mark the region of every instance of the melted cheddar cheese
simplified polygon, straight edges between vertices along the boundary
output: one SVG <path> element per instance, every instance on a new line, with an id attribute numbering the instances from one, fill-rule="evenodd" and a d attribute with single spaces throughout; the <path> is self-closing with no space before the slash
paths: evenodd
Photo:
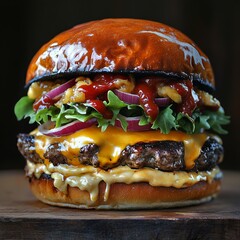
<path id="1" fill-rule="evenodd" d="M 28 177 L 33 175 L 37 178 L 40 178 L 41 174 L 45 173 L 51 176 L 54 185 L 58 190 L 67 194 L 68 186 L 75 187 L 89 192 L 91 201 L 94 202 L 98 199 L 99 183 L 103 180 L 106 184 L 104 198 L 107 202 L 111 184 L 116 183 L 124 183 L 128 184 L 140 182 L 144 182 L 148 183 L 152 186 L 159 186 L 181 188 L 187 187 L 195 184 L 200 181 L 206 181 L 211 182 L 215 177 L 220 177 L 221 173 L 218 167 L 210 171 L 198 172 L 188 172 L 184 171 L 166 172 L 150 168 L 132 169 L 127 166 L 120 166 L 107 170 L 81 164 L 78 159 L 79 152 L 80 148 L 87 144 L 93 143 L 99 146 L 98 158 L 101 166 L 112 164 L 116 163 L 123 149 L 128 145 L 132 145 L 138 142 L 163 141 L 166 140 L 180 141 L 184 143 L 185 161 L 186 168 L 190 169 L 194 166 L 194 162 L 200 154 L 203 144 L 210 136 L 211 135 L 206 133 L 190 135 L 179 131 L 172 131 L 168 134 L 163 134 L 159 131 L 133 132 L 126 132 L 119 128 L 109 126 L 104 133 L 101 130 L 95 126 L 81 130 L 67 136 L 59 137 L 49 137 L 40 133 L 37 129 L 31 133 L 35 136 L 35 148 L 40 157 L 44 159 L 44 163 L 35 164 L 27 160 L 27 167 L 26 169 Z M 68 158 L 68 164 L 61 164 L 55 166 L 43 157 L 48 146 L 54 143 L 61 143 L 61 153 Z M 217 136 L 212 136 L 221 141 Z"/>
<path id="2" fill-rule="evenodd" d="M 210 135 L 206 133 L 196 134 L 188 134 L 178 131 L 172 131 L 168 134 L 163 134 L 159 131 L 154 130 L 142 132 L 126 132 L 120 128 L 109 126 L 103 133 L 97 126 L 92 126 L 92 127 L 81 130 L 67 136 L 59 137 L 49 137 L 42 134 L 37 130 L 31 133 L 35 135 L 35 148 L 40 157 L 45 160 L 45 164 L 49 165 L 48 159 L 44 158 L 44 153 L 49 145 L 55 143 L 61 143 L 61 153 L 68 158 L 68 163 L 77 167 L 80 164 L 78 158 L 80 148 L 87 144 L 93 143 L 99 145 L 98 159 L 100 163 L 100 167 L 116 163 L 123 149 L 128 145 L 132 145 L 138 142 L 163 141 L 165 140 L 180 141 L 184 143 L 184 155 L 186 168 L 190 169 L 194 167 L 194 162 L 200 154 L 203 145 Z M 221 141 L 216 135 L 214 137 Z"/>

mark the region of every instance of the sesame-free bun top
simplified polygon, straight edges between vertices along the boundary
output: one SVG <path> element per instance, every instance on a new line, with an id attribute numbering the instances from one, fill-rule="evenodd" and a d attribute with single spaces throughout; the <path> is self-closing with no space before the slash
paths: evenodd
<path id="1" fill-rule="evenodd" d="M 27 71 L 26 80 L 26 84 L 30 84 L 33 81 L 59 77 L 98 72 L 116 72 L 143 74 L 157 74 L 170 77 L 187 78 L 199 81 L 201 83 L 214 87 L 214 76 L 210 62 L 208 58 L 199 48 L 194 42 L 181 32 L 171 27 L 161 23 L 142 19 L 132 19 L 120 18 L 112 19 L 108 19 L 98 20 L 80 24 L 57 35 L 39 49 L 31 61 Z"/>

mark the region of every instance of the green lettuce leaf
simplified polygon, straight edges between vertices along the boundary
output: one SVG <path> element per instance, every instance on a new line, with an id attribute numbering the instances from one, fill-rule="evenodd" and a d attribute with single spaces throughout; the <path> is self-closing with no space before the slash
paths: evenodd
<path id="1" fill-rule="evenodd" d="M 162 133 L 166 134 L 170 132 L 172 129 L 176 129 L 177 125 L 176 124 L 175 118 L 173 114 L 173 110 L 171 109 L 171 105 L 170 105 L 159 113 L 155 121 L 153 122 L 152 129 L 160 129 Z"/>
<path id="2" fill-rule="evenodd" d="M 33 106 L 34 100 L 29 98 L 28 96 L 24 96 L 15 104 L 14 108 L 14 112 L 17 119 L 17 120 L 21 120 L 28 117 L 30 118 L 29 123 L 34 123 L 35 121 L 35 114 L 33 108 Z"/>
<path id="3" fill-rule="evenodd" d="M 74 120 L 84 122 L 92 118 L 96 118 L 98 122 L 98 127 L 100 127 L 101 131 L 105 131 L 109 125 L 115 126 L 115 120 L 119 120 L 123 129 L 127 131 L 128 124 L 126 120 L 126 117 L 140 116 L 139 126 L 143 126 L 151 123 L 150 117 L 145 114 L 142 106 L 135 104 L 127 104 L 118 98 L 112 91 L 108 91 L 107 100 L 103 102 L 105 106 L 108 110 L 112 111 L 113 115 L 112 119 L 105 119 L 102 114 L 95 109 L 88 103 L 78 103 L 64 104 L 59 108 L 54 106 L 34 112 L 32 106 L 34 101 L 26 96 L 20 99 L 15 105 L 14 110 L 16 116 L 18 120 L 29 117 L 30 118 L 29 123 L 37 122 L 39 125 L 50 120 L 56 123 L 56 128 Z M 190 134 L 199 133 L 205 130 L 211 131 L 220 134 L 227 134 L 227 131 L 222 127 L 230 123 L 230 117 L 225 115 L 224 111 L 221 107 L 218 111 L 210 111 L 210 110 L 202 112 L 198 109 L 195 110 L 191 116 L 181 113 L 175 113 L 170 105 L 160 111 L 156 119 L 152 124 L 152 129 L 158 130 L 167 135 L 172 130 L 180 130 Z"/>
<path id="4" fill-rule="evenodd" d="M 227 134 L 228 132 L 227 130 L 223 129 L 222 125 L 226 125 L 230 123 L 230 116 L 226 116 L 224 112 L 223 108 L 220 108 L 217 112 L 207 111 L 204 113 L 209 117 L 208 122 L 208 123 L 211 129 L 215 132 L 221 134 Z"/>
<path id="5" fill-rule="evenodd" d="M 129 105 L 127 104 L 118 98 L 113 92 L 114 91 L 109 90 L 107 95 L 108 101 L 104 101 L 104 105 L 109 108 L 112 109 L 121 109 Z"/>
<path id="6" fill-rule="evenodd" d="M 177 129 L 178 129 L 190 134 L 193 133 L 194 133 L 195 129 L 195 122 L 192 116 L 191 118 L 188 114 L 184 114 L 180 112 L 180 113 L 177 114 L 176 119 Z"/>

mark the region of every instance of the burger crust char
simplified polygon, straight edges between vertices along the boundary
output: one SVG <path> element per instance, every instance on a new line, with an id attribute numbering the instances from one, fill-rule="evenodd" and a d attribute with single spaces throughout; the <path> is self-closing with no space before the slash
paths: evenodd
<path id="1" fill-rule="evenodd" d="M 222 161 L 223 155 L 223 146 L 213 138 L 209 138 L 204 144 L 198 157 L 195 162 L 195 166 L 191 169 L 186 169 L 184 162 L 184 147 L 183 142 L 169 141 L 157 141 L 145 143 L 146 142 L 140 142 L 133 145 L 128 145 L 121 153 L 119 159 L 116 164 L 104 166 L 104 169 L 115 167 L 121 165 L 126 165 L 132 168 L 140 169 L 138 168 L 148 167 L 165 171 L 182 171 L 186 170 L 197 171 L 203 171 L 210 170 Z M 26 134 L 19 134 L 17 146 L 24 157 L 25 156 L 30 161 L 36 163 L 43 162 L 43 161 L 36 152 L 34 144 L 34 136 Z M 97 155 L 100 147 L 95 144 L 88 144 L 79 149 L 79 162 L 86 165 L 91 165 L 98 168 L 100 165 Z M 57 142 L 53 144 L 49 145 L 44 155 L 55 166 L 62 163 L 67 163 L 67 159 L 61 152 L 61 148 Z"/>

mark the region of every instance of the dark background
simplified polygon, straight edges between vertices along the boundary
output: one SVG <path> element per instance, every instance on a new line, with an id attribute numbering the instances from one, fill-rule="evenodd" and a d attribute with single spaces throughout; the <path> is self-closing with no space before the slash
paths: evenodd
<path id="1" fill-rule="evenodd" d="M 148 19 L 158 21 L 172 26 L 183 32 L 196 42 L 209 58 L 212 64 L 215 74 L 217 91 L 215 95 L 220 100 L 227 114 L 231 116 L 231 123 L 227 128 L 230 134 L 222 136 L 225 149 L 225 158 L 221 165 L 222 169 L 240 170 L 240 63 L 239 57 L 240 53 L 240 8 L 238 0 L 234 1 L 204 0 L 199 1 L 187 0 L 162 0 L 132 1 L 128 0 L 114 1 L 89 1 L 73 0 L 63 1 L 59 0 L 23 1 L 8 1 L 1 3 L 1 59 L 1 101 L 1 113 L 0 122 L 2 139 L 0 144 L 1 148 L 1 159 L 0 169 L 10 169 L 23 168 L 25 164 L 24 160 L 16 148 L 16 137 L 19 132 L 28 132 L 34 129 L 33 125 L 28 126 L 28 121 L 17 121 L 14 115 L 13 110 L 15 104 L 19 98 L 26 94 L 24 87 L 26 70 L 31 59 L 37 50 L 46 42 L 59 33 L 77 24 L 92 20 L 115 17 L 124 17 Z"/>

